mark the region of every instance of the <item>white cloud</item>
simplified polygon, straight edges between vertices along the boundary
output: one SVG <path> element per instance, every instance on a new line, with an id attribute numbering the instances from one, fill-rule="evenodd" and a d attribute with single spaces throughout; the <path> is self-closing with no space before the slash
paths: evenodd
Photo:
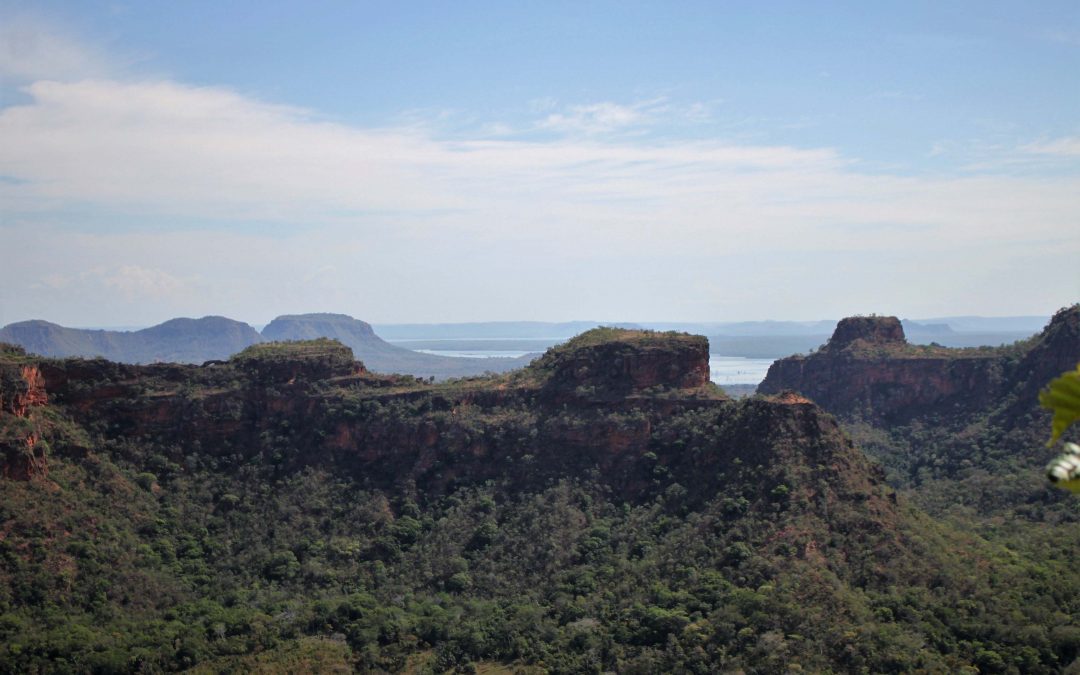
<path id="1" fill-rule="evenodd" d="M 564 112 L 550 113 L 539 123 L 538 127 L 566 133 L 575 133 L 594 134 L 607 133 L 646 123 L 663 101 L 659 99 L 628 105 L 624 105 L 611 102 L 603 102 L 571 106 Z"/>
<path id="2" fill-rule="evenodd" d="M 566 109 L 561 135 L 542 141 L 486 137 L 442 140 L 420 127 L 361 128 L 325 121 L 310 111 L 260 102 L 224 88 L 192 87 L 169 81 L 38 81 L 27 87 L 29 102 L 0 111 L 0 199 L 5 211 L 0 240 L 22 255 L 1 274 L 9 321 L 38 306 L 65 307 L 71 312 L 129 312 L 104 318 L 81 317 L 77 323 L 147 323 L 177 314 L 222 313 L 257 322 L 284 311 L 339 310 L 377 321 L 587 317 L 594 318 L 764 318 L 755 303 L 779 303 L 774 285 L 788 289 L 786 305 L 771 304 L 767 315 L 812 318 L 843 310 L 827 303 L 846 282 L 851 297 L 882 298 L 887 310 L 932 316 L 933 278 L 963 274 L 978 281 L 955 311 L 979 312 L 1038 292 L 1038 285 L 1022 284 L 1064 256 L 1080 255 L 1080 177 L 1065 175 L 896 175 L 862 172 L 857 162 L 832 150 L 706 141 L 655 142 L 641 136 L 591 134 L 587 131 L 637 128 L 666 110 L 662 101 L 626 106 L 603 104 Z M 109 271 L 98 284 L 63 283 L 59 276 L 32 290 L 24 282 L 45 268 L 77 280 L 91 269 Z M 762 286 L 761 292 L 723 295 L 720 280 Z M 121 295 L 124 304 L 102 308 L 95 292 Z M 1064 156 L 1071 147 L 1066 139 L 1040 145 Z M 112 226 L 82 227 L 75 213 Z"/>
<path id="3" fill-rule="evenodd" d="M 8 15 L 0 25 L 0 80 L 26 82 L 44 79 L 74 79 L 104 75 L 110 68 L 109 62 L 103 53 L 74 39 L 70 34 L 57 26 L 38 20 L 26 15 Z"/>
<path id="4" fill-rule="evenodd" d="M 102 283 L 107 290 L 118 293 L 128 300 L 139 299 L 146 299 L 157 300 L 175 295 L 183 289 L 185 285 L 181 280 L 159 269 L 152 269 L 134 265 L 123 265 L 117 268 L 99 272 Z"/>
<path id="5" fill-rule="evenodd" d="M 1071 158 L 1075 157 L 1080 159 L 1080 137 L 1065 137 L 1043 142 L 1026 145 L 1022 149 L 1029 153 L 1041 155 L 1048 155 Z"/>

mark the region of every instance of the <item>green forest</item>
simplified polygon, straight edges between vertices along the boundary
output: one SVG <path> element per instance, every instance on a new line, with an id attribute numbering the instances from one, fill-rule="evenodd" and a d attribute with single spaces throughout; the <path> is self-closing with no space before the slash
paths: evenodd
<path id="1" fill-rule="evenodd" d="M 1051 416 L 1025 397 L 1033 373 L 1016 370 L 1049 340 L 1070 340 L 1074 351 L 1047 364 L 1077 357 L 1075 336 L 1047 336 L 1002 352 L 999 379 L 1010 394 L 983 405 L 885 415 L 879 409 L 834 415 L 793 391 L 733 401 L 707 380 L 708 342 L 684 334 L 599 329 L 552 350 L 528 368 L 508 374 L 435 383 L 367 372 L 341 344 L 327 340 L 256 345 L 225 362 L 196 366 L 127 366 L 100 360 L 45 360 L 8 347 L 0 355 L 1 458 L 6 462 L 0 490 L 0 670 L 7 672 L 364 672 L 459 673 L 858 672 L 1047 673 L 1076 670 L 1080 647 L 1080 502 L 1043 478 Z M 1048 331 L 1075 330 L 1076 307 L 1057 316 Z"/>

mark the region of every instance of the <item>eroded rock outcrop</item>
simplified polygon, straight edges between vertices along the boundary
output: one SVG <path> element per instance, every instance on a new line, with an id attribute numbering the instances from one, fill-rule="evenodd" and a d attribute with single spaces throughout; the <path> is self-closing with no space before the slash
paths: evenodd
<path id="1" fill-rule="evenodd" d="M 902 324 L 896 317 L 861 316 L 843 318 L 837 325 L 831 338 L 823 348 L 828 351 L 840 351 L 848 348 L 857 347 L 903 345 L 907 344 Z"/>
<path id="2" fill-rule="evenodd" d="M 986 409 L 1012 397 L 1019 399 L 1030 409 L 1040 388 L 1059 373 L 1075 366 L 1080 357 L 1080 305 L 1060 310 L 1041 334 L 1026 342 L 998 348 L 953 349 L 936 346 L 911 345 L 905 341 L 902 326 L 895 317 L 853 317 L 842 320 L 827 345 L 815 354 L 794 356 L 776 361 L 757 391 L 768 394 L 790 389 L 801 393 L 835 414 L 898 424 L 928 414 L 958 415 Z"/>
<path id="3" fill-rule="evenodd" d="M 504 376 L 435 384 L 368 373 L 338 342 L 318 341 L 259 345 L 229 361 L 196 366 L 175 365 L 127 366 L 96 360 L 53 361 L 43 368 L 57 406 L 77 424 L 100 429 L 114 451 L 137 456 L 148 443 L 180 469 L 192 461 L 213 462 L 222 472 L 268 462 L 282 472 L 317 466 L 360 480 L 370 487 L 434 499 L 460 487 L 495 482 L 512 491 L 529 490 L 567 478 L 596 474 L 623 499 L 638 500 L 672 489 L 685 493 L 689 504 L 715 496 L 718 480 L 744 480 L 747 503 L 774 510 L 778 486 L 828 485 L 832 500 L 868 497 L 880 512 L 863 511 L 879 528 L 891 506 L 881 476 L 843 436 L 834 419 L 800 396 L 732 402 L 708 381 L 708 343 L 704 338 L 680 334 L 600 329 L 552 350 L 530 368 Z M 814 509 L 823 494 L 808 488 L 789 497 Z"/>
<path id="4" fill-rule="evenodd" d="M 607 399 L 624 397 L 652 390 L 694 390 L 709 383 L 709 351 L 707 338 L 687 334 L 601 328 L 586 332 L 561 347 L 551 350 L 534 364 L 533 369 L 546 374 L 544 392 L 548 397 L 561 399 L 578 398 Z"/>
<path id="5" fill-rule="evenodd" d="M 21 348 L 0 344 L 0 473 L 5 479 L 26 480 L 37 477 L 46 477 L 48 472 L 47 444 L 43 442 L 38 409 L 46 405 L 48 401 L 42 374 L 37 366 L 25 361 L 25 355 Z"/>

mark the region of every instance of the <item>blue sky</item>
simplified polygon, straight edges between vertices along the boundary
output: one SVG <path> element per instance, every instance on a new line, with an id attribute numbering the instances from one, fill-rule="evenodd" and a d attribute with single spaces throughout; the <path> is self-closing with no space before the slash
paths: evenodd
<path id="1" fill-rule="evenodd" d="M 519 319 L 675 320 L 810 319 L 873 311 L 907 316 L 1039 314 L 1080 299 L 1080 2 L 733 3 L 240 3 L 0 3 L 0 237 L 18 256 L 1 273 L 0 324 L 32 317 L 79 325 L 145 325 L 177 315 L 223 314 L 259 323 L 285 312 L 334 310 L 378 322 Z"/>

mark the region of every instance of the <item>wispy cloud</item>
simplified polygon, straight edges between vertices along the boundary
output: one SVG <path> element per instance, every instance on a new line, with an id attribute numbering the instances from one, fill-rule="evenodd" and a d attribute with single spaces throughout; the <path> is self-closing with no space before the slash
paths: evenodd
<path id="1" fill-rule="evenodd" d="M 556 101 L 549 99 L 532 102 L 531 108 L 546 115 L 536 123 L 536 127 L 569 135 L 598 135 L 629 131 L 704 123 L 712 116 L 711 106 L 716 103 L 697 102 L 687 105 L 676 105 L 663 97 L 658 97 L 626 104 L 608 101 L 572 105 L 560 107 Z"/>
<path id="2" fill-rule="evenodd" d="M 1080 31 L 1072 31 L 1059 28 L 1047 30 L 1041 33 L 1041 37 L 1046 40 L 1055 43 L 1067 45 L 1075 47 L 1080 47 Z"/>
<path id="3" fill-rule="evenodd" d="M 578 132 L 590 134 L 610 132 L 641 124 L 648 119 L 649 104 L 639 104 L 628 106 L 610 102 L 602 102 L 593 104 L 572 106 L 565 112 L 552 113 L 540 122 L 540 127 L 565 132 Z"/>
<path id="4" fill-rule="evenodd" d="M 0 109 L 0 241 L 19 253 L 0 273 L 0 313 L 42 306 L 65 308 L 82 323 L 131 323 L 130 315 L 93 317 L 103 295 L 114 295 L 125 312 L 151 306 L 157 320 L 175 314 L 224 313 L 255 321 L 283 311 L 339 310 L 376 320 L 599 317 L 690 317 L 727 316 L 760 317 L 755 303 L 778 302 L 776 288 L 790 289 L 788 306 L 769 310 L 799 317 L 801 296 L 865 298 L 919 297 L 894 311 L 928 315 L 949 310 L 927 303 L 941 284 L 926 272 L 967 277 L 971 301 L 1023 304 L 1040 286 L 1017 279 L 1018 255 L 1031 270 L 1080 254 L 1077 171 L 1015 174 L 1004 156 L 1075 166 L 1080 141 L 1066 137 L 989 151 L 979 171 L 913 175 L 863 171 L 859 161 L 832 148 L 740 143 L 719 139 L 665 140 L 644 132 L 673 119 L 707 119 L 708 106 L 680 108 L 663 99 L 561 105 L 556 100 L 534 101 L 530 129 L 480 123 L 478 133 L 437 133 L 421 114 L 404 116 L 392 127 L 363 127 L 328 121 L 316 112 L 261 101 L 224 87 L 196 87 L 169 80 L 87 79 L 75 64 L 79 47 L 62 47 L 54 63 L 32 65 L 25 50 L 2 66 L 27 81 L 25 102 Z M 754 284 L 766 278 L 772 290 L 727 292 L 720 278 Z M 815 314 L 839 314 L 852 309 L 817 303 Z"/>
<path id="5" fill-rule="evenodd" d="M 1049 155 L 1058 157 L 1075 158 L 1080 158 L 1080 137 L 1076 136 L 1055 139 L 1029 144 L 1022 147 L 1022 150 L 1028 153 L 1039 155 Z"/>
<path id="6" fill-rule="evenodd" d="M 113 269 L 97 271 L 105 288 L 121 295 L 128 300 L 137 299 L 159 300 L 180 293 L 186 285 L 182 280 L 162 270 L 128 264 Z"/>
<path id="7" fill-rule="evenodd" d="M 0 80 L 24 82 L 46 79 L 72 79 L 103 76 L 114 67 L 104 52 L 74 38 L 61 27 L 24 14 L 5 16 L 0 26 Z"/>

